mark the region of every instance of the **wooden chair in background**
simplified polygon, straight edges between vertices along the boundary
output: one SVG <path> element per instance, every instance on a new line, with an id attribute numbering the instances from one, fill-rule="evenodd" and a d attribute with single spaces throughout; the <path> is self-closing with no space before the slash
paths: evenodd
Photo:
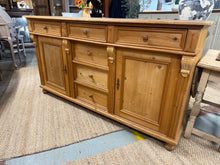
<path id="1" fill-rule="evenodd" d="M 220 144 L 220 138 L 202 131 L 193 127 L 196 119 L 200 112 L 201 107 L 200 103 L 204 102 L 210 105 L 214 105 L 215 106 L 220 107 L 220 61 L 217 61 L 216 59 L 220 53 L 220 50 L 212 50 L 210 49 L 198 64 L 197 66 L 203 69 L 201 77 L 198 86 L 195 98 L 195 102 L 194 102 L 190 116 L 185 130 L 184 137 L 188 138 L 193 134 L 200 136 L 206 139 L 217 143 Z M 208 92 L 206 89 L 208 89 L 208 88 L 207 84 L 211 82 L 212 86 L 213 87 L 209 87 L 209 90 L 211 90 L 212 95 L 207 97 L 204 95 L 205 91 Z M 218 149 L 220 152 L 220 147 Z"/>
<path id="2" fill-rule="evenodd" d="M 25 51 L 23 37 L 19 32 L 20 32 L 19 28 L 17 28 L 16 29 L 15 24 L 11 18 L 4 10 L 5 9 L 0 6 L 0 40 L 3 40 L 8 42 L 10 47 L 12 57 L 15 69 L 16 67 L 17 69 L 17 65 L 15 57 L 15 53 L 17 53 L 19 58 L 20 64 L 21 62 L 20 52 L 23 51 L 25 56 Z M 13 45 L 13 42 L 17 43 Z M 14 49 L 16 46 L 16 50 Z"/>

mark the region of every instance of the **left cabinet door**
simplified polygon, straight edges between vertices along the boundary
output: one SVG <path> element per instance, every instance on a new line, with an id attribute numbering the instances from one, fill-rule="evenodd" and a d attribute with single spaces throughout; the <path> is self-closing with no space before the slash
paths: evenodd
<path id="1" fill-rule="evenodd" d="M 44 81 L 43 80 L 45 86 L 50 88 L 50 89 L 55 91 L 66 95 L 69 96 L 69 90 L 68 71 L 67 58 L 66 51 L 65 53 L 66 48 L 63 44 L 62 46 L 62 40 L 60 39 L 51 38 L 39 36 L 38 38 L 40 55 L 41 60 L 41 64 L 38 64 L 42 66 L 43 77 Z"/>

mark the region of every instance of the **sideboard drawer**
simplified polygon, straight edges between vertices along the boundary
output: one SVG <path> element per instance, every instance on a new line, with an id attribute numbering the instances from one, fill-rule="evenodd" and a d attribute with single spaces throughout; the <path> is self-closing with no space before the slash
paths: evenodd
<path id="1" fill-rule="evenodd" d="M 57 22 L 45 22 L 37 21 L 35 22 L 34 23 L 34 29 L 33 31 L 34 33 L 43 34 L 55 36 L 61 36 L 62 32 L 61 34 L 61 24 Z"/>
<path id="2" fill-rule="evenodd" d="M 183 50 L 184 48 L 185 40 L 186 38 L 187 30 L 183 29 L 177 29 L 149 28 L 135 28 L 117 27 L 116 30 L 116 37 L 115 42 L 121 44 L 128 44 L 138 46 L 160 47 L 170 49 Z"/>
<path id="3" fill-rule="evenodd" d="M 68 27 L 68 36 L 71 37 L 79 39 L 96 41 L 107 42 L 107 26 L 103 25 L 90 25 L 84 24 L 86 25 L 78 24 L 69 24 Z"/>
<path id="4" fill-rule="evenodd" d="M 106 46 L 90 44 L 80 43 L 79 42 L 74 44 L 75 49 L 75 53 L 74 60 L 77 60 L 85 62 L 92 63 L 104 66 L 108 66 L 107 55 L 107 50 Z"/>
<path id="5" fill-rule="evenodd" d="M 90 67 L 78 64 L 76 66 L 77 77 L 77 81 L 78 81 L 91 84 L 92 85 L 96 86 L 100 88 L 106 89 L 107 90 L 108 73 L 108 72 L 103 70 Z"/>
<path id="6" fill-rule="evenodd" d="M 76 85 L 77 93 L 77 99 L 87 102 L 96 106 L 97 106 L 105 107 L 107 110 L 107 101 L 108 97 L 107 94 L 103 93 L 93 89 L 85 87 L 81 85 Z"/>

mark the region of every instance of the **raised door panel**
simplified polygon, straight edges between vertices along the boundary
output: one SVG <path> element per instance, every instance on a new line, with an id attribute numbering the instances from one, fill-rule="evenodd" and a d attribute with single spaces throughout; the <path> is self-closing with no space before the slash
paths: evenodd
<path id="1" fill-rule="evenodd" d="M 149 128 L 160 132 L 164 134 L 168 134 L 169 125 L 172 114 L 171 110 L 173 105 L 174 105 L 172 101 L 174 99 L 175 89 L 177 82 L 177 77 L 179 73 L 179 59 L 166 54 L 162 56 L 157 54 L 143 51 L 128 50 L 122 49 L 117 49 L 116 80 L 116 89 L 115 110 L 115 114 L 134 122 L 140 124 Z"/>
<path id="2" fill-rule="evenodd" d="M 69 95 L 68 79 L 67 70 L 67 60 L 65 56 L 64 54 L 63 56 L 62 44 L 62 40 L 58 39 L 49 38 L 43 37 L 39 37 L 40 51 L 41 58 L 42 63 L 43 73 L 45 84 L 46 86 L 59 92 L 66 95 Z"/>
<path id="3" fill-rule="evenodd" d="M 166 78 L 167 70 L 168 66 L 165 64 L 161 64 L 148 62 L 136 59 L 127 59 L 126 61 L 124 79 L 124 92 L 126 93 L 123 97 L 123 101 L 122 106 L 124 110 L 128 113 L 135 115 L 139 118 L 147 118 L 155 123 L 159 123 L 159 117 L 161 106 L 162 96 Z M 150 109 L 147 112 L 146 109 Z"/>

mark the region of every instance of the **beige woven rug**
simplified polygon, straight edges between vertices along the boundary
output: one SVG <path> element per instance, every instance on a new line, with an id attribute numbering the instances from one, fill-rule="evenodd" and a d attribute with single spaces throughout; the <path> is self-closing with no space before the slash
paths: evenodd
<path id="1" fill-rule="evenodd" d="M 0 160 L 39 152 L 67 145 L 85 140 L 123 129 L 123 127 L 115 122 L 87 110 L 83 108 L 51 94 L 43 94 L 41 88 L 39 87 L 40 83 L 37 65 L 36 62 L 36 58 L 29 60 L 31 63 L 14 72 L 6 90 L 0 100 Z M 28 59 L 33 54 L 28 53 Z"/>
<path id="2" fill-rule="evenodd" d="M 178 146 L 174 151 L 170 152 L 165 149 L 160 141 L 151 138 L 139 141 L 121 148 L 116 149 L 100 154 L 90 157 L 78 160 L 64 164 L 62 165 L 87 165 L 85 164 L 94 165 L 220 165 L 220 154 L 217 150 L 217 147 L 210 142 L 199 137 L 193 136 L 189 139 L 181 138 L 180 142 Z"/>

